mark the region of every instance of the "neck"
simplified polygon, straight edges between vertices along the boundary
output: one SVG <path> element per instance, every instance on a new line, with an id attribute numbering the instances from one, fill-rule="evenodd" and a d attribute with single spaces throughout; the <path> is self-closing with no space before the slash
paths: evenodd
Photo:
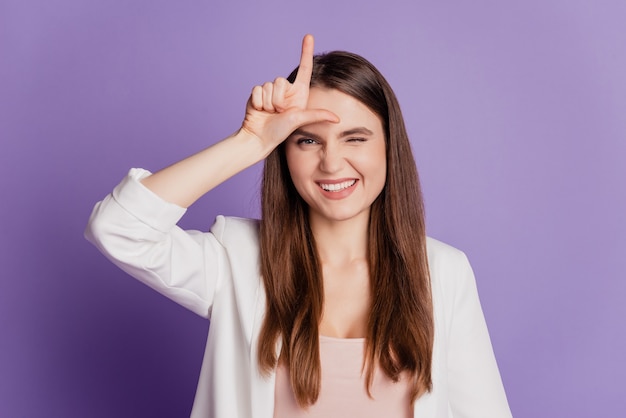
<path id="1" fill-rule="evenodd" d="M 358 260 L 367 259 L 368 253 L 368 236 L 369 214 L 365 212 L 363 215 L 344 221 L 331 221 L 314 217 L 310 217 L 310 222 L 311 228 L 322 264 L 343 264 Z"/>

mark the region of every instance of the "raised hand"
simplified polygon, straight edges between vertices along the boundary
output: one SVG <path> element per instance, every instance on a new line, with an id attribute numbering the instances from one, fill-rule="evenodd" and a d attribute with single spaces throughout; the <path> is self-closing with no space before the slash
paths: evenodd
<path id="1" fill-rule="evenodd" d="M 308 35 L 303 38 L 299 72 L 293 84 L 282 78 L 277 78 L 274 82 L 255 87 L 247 103 L 245 119 L 240 130 L 227 138 L 195 154 L 165 168 L 142 180 L 143 184 L 162 198 L 183 207 L 188 207 L 201 196 L 235 174 L 258 162 L 264 158 L 296 129 L 304 125 L 317 122 L 339 122 L 338 116 L 327 110 L 307 108 L 313 61 L 313 37 Z"/>
<path id="2" fill-rule="evenodd" d="M 330 111 L 321 109 L 307 109 L 307 105 L 313 62 L 314 41 L 312 35 L 306 35 L 303 40 L 300 62 L 298 72 L 293 84 L 281 76 L 273 81 L 254 87 L 246 107 L 246 114 L 242 126 L 243 130 L 257 137 L 262 143 L 268 154 L 281 142 L 297 128 L 307 124 L 326 121 L 331 122 L 338 122 L 338 117 Z"/>

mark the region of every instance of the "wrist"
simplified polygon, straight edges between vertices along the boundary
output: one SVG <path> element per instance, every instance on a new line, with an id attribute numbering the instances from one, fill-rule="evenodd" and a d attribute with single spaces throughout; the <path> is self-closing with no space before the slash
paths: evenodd
<path id="1" fill-rule="evenodd" d="M 276 145 L 269 145 L 255 134 L 242 126 L 239 130 L 228 138 L 230 140 L 238 144 L 238 149 L 240 149 L 242 153 L 241 155 L 250 157 L 256 160 L 255 162 L 263 160 L 275 149 Z"/>

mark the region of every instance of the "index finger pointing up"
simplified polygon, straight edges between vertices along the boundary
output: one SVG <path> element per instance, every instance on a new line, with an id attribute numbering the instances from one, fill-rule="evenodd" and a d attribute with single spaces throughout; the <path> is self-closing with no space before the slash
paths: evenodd
<path id="1" fill-rule="evenodd" d="M 308 34 L 304 36 L 302 43 L 302 49 L 299 67 L 296 78 L 294 81 L 294 84 L 299 84 L 308 87 L 310 83 L 312 73 L 313 61 L 314 43 L 314 39 L 312 35 Z"/>

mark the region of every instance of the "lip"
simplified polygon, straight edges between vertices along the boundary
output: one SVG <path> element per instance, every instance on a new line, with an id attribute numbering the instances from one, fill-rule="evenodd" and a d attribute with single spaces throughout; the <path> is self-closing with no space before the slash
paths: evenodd
<path id="1" fill-rule="evenodd" d="M 343 178 L 341 179 L 325 179 L 316 181 L 316 185 L 317 184 L 322 195 L 329 199 L 334 200 L 339 200 L 345 198 L 350 195 L 354 191 L 359 180 L 354 178 Z M 338 190 L 327 190 L 322 187 L 322 185 L 327 185 L 335 187 L 343 183 L 345 183 L 344 187 Z"/>

